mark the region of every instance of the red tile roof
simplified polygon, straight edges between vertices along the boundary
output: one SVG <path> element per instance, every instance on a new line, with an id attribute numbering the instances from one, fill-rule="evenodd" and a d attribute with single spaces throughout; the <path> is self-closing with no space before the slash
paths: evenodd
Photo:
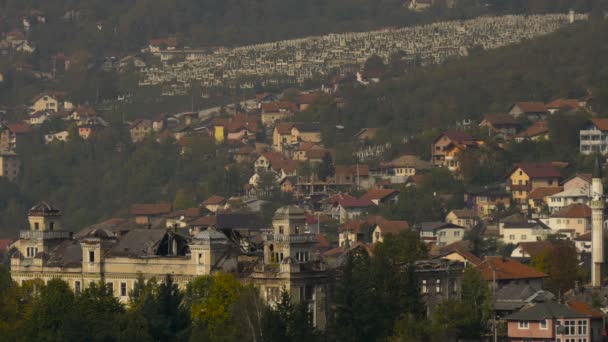
<path id="1" fill-rule="evenodd" d="M 535 279 L 548 277 L 546 274 L 523 264 L 510 258 L 498 257 L 487 257 L 484 261 L 477 266 L 481 272 L 483 278 L 487 281 L 492 281 L 495 272 L 495 280 Z"/>
<path id="2" fill-rule="evenodd" d="M 483 118 L 480 124 L 478 125 L 483 126 L 484 126 L 488 124 L 493 126 L 498 125 L 519 125 L 519 122 L 512 116 L 508 114 L 488 114 L 483 117 Z"/>
<path id="3" fill-rule="evenodd" d="M 525 102 L 517 102 L 512 106 L 516 106 L 525 113 L 535 113 L 546 112 L 547 110 L 545 104 L 542 102 L 535 102 L 527 101 Z"/>
<path id="4" fill-rule="evenodd" d="M 261 106 L 262 112 L 278 112 L 282 110 L 294 113 L 293 112 L 297 111 L 297 106 L 295 103 L 286 101 L 274 101 L 276 102 L 263 103 Z"/>
<path id="5" fill-rule="evenodd" d="M 450 254 L 451 254 L 455 253 L 460 255 L 466 260 L 472 264 L 477 266 L 483 262 L 483 260 L 472 253 L 463 249 L 456 249 L 446 252 L 445 252 L 439 257 L 444 257 Z"/>
<path id="6" fill-rule="evenodd" d="M 595 119 L 591 119 L 591 121 L 599 130 L 604 131 L 608 131 L 608 118 L 593 118 Z"/>
<path id="7" fill-rule="evenodd" d="M 327 248 L 331 247 L 331 245 L 330 243 L 325 236 L 326 235 L 320 234 L 316 234 L 317 247 L 322 248 Z"/>
<path id="8" fill-rule="evenodd" d="M 600 310 L 595 308 L 590 304 L 582 301 L 572 300 L 567 302 L 568 307 L 572 310 L 578 313 L 583 314 L 592 318 L 603 318 L 605 317 L 604 313 Z"/>
<path id="9" fill-rule="evenodd" d="M 18 122 L 14 123 L 8 123 L 4 126 L 7 128 L 13 133 L 16 134 L 25 134 L 32 133 L 33 131 L 32 127 L 29 125 L 24 123 Z"/>
<path id="10" fill-rule="evenodd" d="M 226 203 L 226 198 L 225 198 L 221 196 L 213 195 L 208 198 L 201 204 L 206 205 L 220 205 Z"/>
<path id="11" fill-rule="evenodd" d="M 459 131 L 446 131 L 439 135 L 440 136 L 435 139 L 435 141 L 439 140 L 442 136 L 446 136 L 447 137 L 452 141 L 456 143 L 468 143 L 472 141 L 473 141 L 473 139 L 471 135 L 465 132 Z"/>
<path id="12" fill-rule="evenodd" d="M 518 134 L 517 137 L 523 137 L 521 138 L 529 137 L 533 137 L 548 133 L 549 129 L 546 121 L 542 120 L 536 122 L 532 125 L 526 130 L 525 131 Z"/>
<path id="13" fill-rule="evenodd" d="M 375 200 L 382 200 L 395 194 L 396 194 L 400 193 L 396 190 L 394 189 L 377 189 L 373 188 L 373 189 L 368 190 L 365 194 L 360 197 L 360 199 Z"/>
<path id="14" fill-rule="evenodd" d="M 580 104 L 579 100 L 575 99 L 555 99 L 547 104 L 545 108 L 552 109 L 574 109 L 579 108 Z"/>
<path id="15" fill-rule="evenodd" d="M 364 208 L 374 206 L 374 204 L 371 200 L 367 199 L 344 199 L 340 201 L 339 200 L 339 205 L 345 208 Z"/>
<path id="16" fill-rule="evenodd" d="M 169 214 L 172 210 L 172 205 L 169 203 L 158 203 L 154 204 L 133 204 L 130 211 L 131 215 L 137 216 L 158 215 Z"/>
<path id="17" fill-rule="evenodd" d="M 334 195 L 333 195 L 319 202 L 322 204 L 338 204 L 340 200 L 347 199 L 354 199 L 356 198 L 347 193 L 342 193 Z"/>
<path id="18" fill-rule="evenodd" d="M 387 220 L 380 216 L 370 216 L 363 219 L 358 219 L 347 222 L 338 227 L 338 232 L 351 231 L 356 234 L 358 234 L 363 226 L 367 225 L 370 226 L 374 226 Z"/>
<path id="19" fill-rule="evenodd" d="M 410 224 L 406 221 L 382 221 L 377 224 L 382 232 L 383 235 L 390 234 L 397 234 L 402 231 L 411 229 L 410 228 Z"/>
<path id="20" fill-rule="evenodd" d="M 539 187 L 532 190 L 529 195 L 529 198 L 535 200 L 541 200 L 548 196 L 551 196 L 558 193 L 562 191 L 562 187 Z"/>
<path id="21" fill-rule="evenodd" d="M 574 203 L 562 208 L 557 212 L 551 215 L 551 217 L 562 218 L 591 218 L 591 209 L 587 205 L 579 203 Z"/>
<path id="22" fill-rule="evenodd" d="M 278 171 L 282 169 L 287 173 L 294 172 L 297 167 L 297 162 L 291 159 L 287 158 L 280 153 L 276 152 L 266 152 L 262 154 L 269 162 L 273 170 Z"/>
<path id="23" fill-rule="evenodd" d="M 561 178 L 561 174 L 555 167 L 552 163 L 520 163 L 515 165 L 509 173 L 509 176 L 519 168 L 524 172 L 531 178 Z"/>
<path id="24" fill-rule="evenodd" d="M 293 123 L 281 122 L 276 124 L 275 128 L 279 134 L 283 135 L 287 135 L 291 134 L 291 131 L 294 126 L 294 124 Z"/>

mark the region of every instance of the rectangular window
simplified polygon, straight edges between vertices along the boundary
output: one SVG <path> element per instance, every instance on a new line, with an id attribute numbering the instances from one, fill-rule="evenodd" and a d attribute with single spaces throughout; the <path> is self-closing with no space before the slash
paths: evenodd
<path id="1" fill-rule="evenodd" d="M 523 241 L 527 240 L 527 235 L 521 235 L 521 240 L 525 240 Z"/>
<path id="2" fill-rule="evenodd" d="M 95 262 L 95 255 L 94 251 L 89 251 L 89 262 L 91 263 Z"/>
<path id="3" fill-rule="evenodd" d="M 509 235 L 509 240 L 515 240 L 515 235 Z"/>
<path id="4" fill-rule="evenodd" d="M 541 321 L 540 321 L 539 325 L 540 329 L 546 329 L 548 328 L 547 321 L 545 320 Z"/>
<path id="5" fill-rule="evenodd" d="M 441 279 L 436 279 L 436 293 L 441 293 Z"/>
<path id="6" fill-rule="evenodd" d="M 519 321 L 518 324 L 518 328 L 521 329 L 528 329 L 529 327 L 529 322 L 527 321 Z"/>
<path id="7" fill-rule="evenodd" d="M 80 294 L 81 292 L 81 282 L 79 281 L 75 281 L 74 284 L 74 290 L 75 294 Z"/>
<path id="8" fill-rule="evenodd" d="M 587 333 L 587 321 L 585 320 L 579 320 L 578 323 L 578 335 L 586 335 Z"/>
<path id="9" fill-rule="evenodd" d="M 125 282 L 121 282 L 120 285 L 120 296 L 122 297 L 126 297 L 127 295 L 127 283 Z"/>
<path id="10" fill-rule="evenodd" d="M 426 280 L 422 280 L 421 285 L 421 291 L 424 295 L 424 293 L 428 293 L 427 282 Z"/>
<path id="11" fill-rule="evenodd" d="M 566 320 L 564 324 L 565 328 L 565 332 L 564 335 L 575 335 L 576 333 L 575 329 L 576 325 L 576 321 L 574 320 Z"/>
<path id="12" fill-rule="evenodd" d="M 460 231 L 455 231 L 454 234 L 455 237 L 460 237 Z"/>
<path id="13" fill-rule="evenodd" d="M 113 282 L 108 282 L 107 281 L 106 286 L 108 293 L 112 294 L 113 295 L 114 293 Z"/>

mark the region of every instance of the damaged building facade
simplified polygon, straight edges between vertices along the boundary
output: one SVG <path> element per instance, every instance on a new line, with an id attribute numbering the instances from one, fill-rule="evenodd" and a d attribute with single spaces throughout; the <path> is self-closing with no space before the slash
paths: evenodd
<path id="1" fill-rule="evenodd" d="M 147 279 L 155 278 L 161 280 L 168 274 L 172 275 L 176 283 L 183 287 L 197 276 L 210 274 L 215 271 L 236 272 L 239 249 L 222 233 L 211 228 L 189 234 L 173 229 L 143 227 L 127 219 L 114 219 L 86 228 L 75 234 L 63 229 L 61 222 L 61 212 L 47 203 L 39 203 L 28 212 L 29 230 L 21 231 L 19 240 L 12 245 L 15 250 L 11 258 L 11 273 L 14 280 L 20 284 L 27 280 L 40 279 L 45 282 L 55 278 L 63 279 L 77 293 L 88 287 L 91 283 L 105 282 L 117 298 L 124 302 L 128 302 L 128 296 L 140 275 Z"/>

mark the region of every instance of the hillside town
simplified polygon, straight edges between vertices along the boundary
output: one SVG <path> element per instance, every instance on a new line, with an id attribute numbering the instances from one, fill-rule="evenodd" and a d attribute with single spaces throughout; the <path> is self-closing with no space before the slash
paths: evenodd
<path id="1" fill-rule="evenodd" d="M 89 17 L 100 4 L 81 10 L 25 11 L 16 24 L 0 14 L 0 68 L 5 56 L 11 71 L 0 75 L 0 89 L 11 101 L 0 101 L 0 336 L 8 341 L 346 341 L 511 341 L 608 342 L 608 269 L 606 255 L 608 157 L 608 70 L 602 57 L 608 54 L 606 12 L 549 11 L 478 15 L 464 1 L 410 0 L 398 2 L 404 11 L 443 19 L 443 11 L 470 10 L 466 20 L 424 21 L 424 25 L 359 32 L 336 33 L 233 47 L 189 47 L 183 31 L 200 35 L 203 29 L 166 19 L 173 27 L 137 37 L 123 55 L 91 54 L 81 49 L 68 56 L 52 52 L 40 33 L 61 12 L 60 27 Z M 141 30 L 155 20 L 131 22 L 122 17 L 121 21 L 96 20 L 88 29 L 95 35 Z M 164 8 L 152 1 L 139 6 L 152 13 Z M 170 3 L 181 11 L 194 10 L 185 1 Z M 103 44 L 86 48 L 101 51 Z"/>
<path id="2" fill-rule="evenodd" d="M 308 303 L 316 328 L 325 328 L 331 275 L 354 251 L 370 253 L 389 236 L 412 231 L 428 249 L 428 259 L 415 261 L 421 295 L 430 315 L 441 300 L 459 295 L 463 272 L 469 267 L 477 268 L 494 291 L 493 316 L 505 324 L 508 337 L 527 338 L 522 325 L 567 326 L 571 320 L 575 335 L 590 341 L 602 341 L 604 313 L 590 306 L 592 295 L 600 300 L 599 309 L 608 304 L 593 292 L 584 292 L 580 284 L 562 293 L 550 293 L 543 285 L 550 275 L 533 267 L 534 260 L 556 248 L 572 248 L 575 259 L 591 277 L 594 288 L 602 287 L 603 237 L 605 199 L 603 195 L 603 161 L 596 159 L 593 173 L 569 173 L 569 165 L 557 160 L 550 162 L 515 162 L 507 173 L 480 188 L 470 188 L 459 194 L 441 191 L 432 195 L 445 210 L 440 221 L 409 221 L 392 219 L 409 188 L 423 190 L 434 177 L 462 178 L 465 152 L 549 139 L 548 121 L 555 115 L 571 115 L 582 112 L 592 116 L 580 130 L 580 154 L 605 153 L 604 132 L 608 132 L 608 119 L 594 117 L 592 95 L 582 99 L 556 99 L 548 103 L 517 100 L 501 114 L 486 114 L 477 124 L 470 120 L 467 128 L 438 132 L 429 149 L 429 161 L 411 153 L 384 160 L 385 149 L 378 149 L 373 162 L 336 163 L 336 149 L 324 147 L 322 127 L 317 122 L 300 122 L 294 119 L 324 99 L 341 103 L 338 96 L 321 92 L 299 92 L 291 102 L 280 94 L 258 93 L 253 108 L 240 108 L 233 113 L 201 116 L 195 111 L 124 123 L 135 145 L 150 139 L 176 141 L 186 154 L 191 139 L 204 136 L 228 154 L 233 163 L 246 165 L 252 171 L 249 178 L 231 198 L 213 195 L 191 208 L 176 208 L 170 203 L 133 203 L 126 217 L 112 218 L 85 228 L 63 227 L 62 217 L 72 214 L 59 209 L 62 203 L 40 202 L 28 211 L 28 226 L 5 247 L 13 279 L 19 283 L 38 278 L 48 281 L 59 276 L 77 293 L 103 278 L 115 296 L 125 303 L 140 274 L 149 279 L 170 273 L 181 288 L 197 276 L 226 271 L 259 288 L 266 303 L 277 304 L 282 289 L 287 290 L 295 301 Z M 109 125 L 94 108 L 72 104 L 67 94 L 48 92 L 33 98 L 29 106 L 30 117 L 23 122 L 3 122 L 0 137 L 2 152 L 0 175 L 16 182 L 22 169 L 17 151 L 19 144 L 33 137 L 47 144 L 61 144 L 74 139 L 85 141 L 109 129 Z M 364 128 L 348 140 L 358 147 L 353 156 L 374 148 L 381 128 Z M 266 224 L 258 215 L 274 195 L 288 198 Z M 63 120 L 70 129 L 40 136 L 39 128 L 46 120 Z M 503 246 L 494 254 L 480 254 L 471 236 Z M 553 338 L 553 328 L 545 336 Z M 535 332 L 543 327 L 526 328 Z M 450 202 L 462 203 L 456 208 Z"/>

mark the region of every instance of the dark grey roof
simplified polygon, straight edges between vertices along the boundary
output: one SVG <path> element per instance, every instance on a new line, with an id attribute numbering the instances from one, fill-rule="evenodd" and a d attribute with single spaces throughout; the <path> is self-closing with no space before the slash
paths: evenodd
<path id="1" fill-rule="evenodd" d="M 551 293 L 534 287 L 528 284 L 519 284 L 511 283 L 504 286 L 497 291 L 496 290 L 495 299 L 497 301 L 544 301 L 542 299 L 550 299 L 554 297 Z"/>
<path id="2" fill-rule="evenodd" d="M 82 267 L 82 249 L 79 241 L 75 240 L 66 240 L 61 243 L 50 251 L 48 256 L 47 267 Z"/>
<path id="3" fill-rule="evenodd" d="M 136 229 L 130 231 L 118 241 L 116 245 L 110 250 L 110 255 L 116 257 L 138 257 L 150 255 L 154 255 L 157 247 L 167 231 L 163 229 Z"/>
<path id="4" fill-rule="evenodd" d="M 527 320 L 531 321 L 548 319 L 553 318 L 585 318 L 589 316 L 571 310 L 565 305 L 552 301 L 546 301 L 548 302 L 537 303 L 529 307 L 524 308 L 521 310 L 506 317 L 505 320 Z"/>
<path id="5" fill-rule="evenodd" d="M 137 225 L 132 219 L 118 218 L 114 219 L 110 219 L 100 223 L 94 224 L 90 226 L 84 228 L 75 234 L 75 237 L 78 238 L 95 235 L 97 231 L 98 232 L 104 231 L 108 234 L 119 236 L 131 230 L 136 229 L 140 229 L 143 227 L 141 225 Z M 153 226 L 154 227 L 162 222 L 160 222 Z"/>
<path id="6" fill-rule="evenodd" d="M 434 231 L 438 229 L 447 228 L 463 228 L 464 230 L 464 227 L 455 224 L 443 222 L 423 222 L 417 225 L 421 231 L 427 232 L 431 232 Z"/>
<path id="7" fill-rule="evenodd" d="M 251 213 L 237 213 L 218 213 L 216 216 L 216 227 L 218 230 L 235 229 L 259 229 L 263 225 L 258 215 Z"/>

